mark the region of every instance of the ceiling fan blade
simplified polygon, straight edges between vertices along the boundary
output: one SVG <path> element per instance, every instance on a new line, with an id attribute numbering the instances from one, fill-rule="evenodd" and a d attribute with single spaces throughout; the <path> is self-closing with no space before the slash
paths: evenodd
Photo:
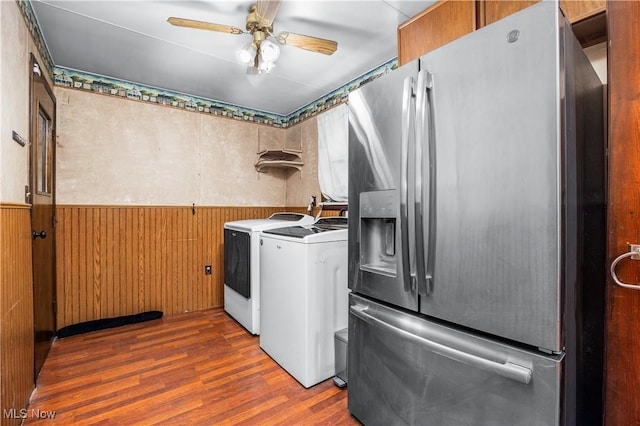
<path id="1" fill-rule="evenodd" d="M 259 17 L 263 25 L 267 27 L 271 27 L 272 25 L 280 5 L 280 0 L 257 0 L 256 7 L 256 13 Z"/>
<path id="2" fill-rule="evenodd" d="M 245 32 L 238 28 L 226 25 L 218 24 L 207 22 L 187 19 L 174 17 L 170 17 L 167 21 L 171 24 L 175 26 L 207 30 L 212 31 L 234 34 L 242 34 Z"/>
<path id="3" fill-rule="evenodd" d="M 298 47 L 303 49 L 328 55 L 333 54 L 337 49 L 337 42 L 330 40 L 287 32 L 281 32 L 276 37 L 277 41 L 282 44 Z"/>

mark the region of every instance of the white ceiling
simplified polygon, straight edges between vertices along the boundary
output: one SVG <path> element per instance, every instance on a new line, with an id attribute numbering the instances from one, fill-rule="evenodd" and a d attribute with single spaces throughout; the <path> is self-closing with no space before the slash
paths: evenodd
<path id="1" fill-rule="evenodd" d="M 338 50 L 330 56 L 282 45 L 277 67 L 269 74 L 247 75 L 245 66 L 236 61 L 236 51 L 251 40 L 250 34 L 236 35 L 171 26 L 166 19 L 171 16 L 206 21 L 243 28 L 251 1 L 75 1 L 33 0 L 32 6 L 55 65 L 228 103 L 235 105 L 283 115 L 287 115 L 397 56 L 397 26 L 431 5 L 435 1 L 413 0 L 327 0 L 321 1 L 283 0 L 274 22 L 274 32 L 287 31 L 338 41 Z"/>

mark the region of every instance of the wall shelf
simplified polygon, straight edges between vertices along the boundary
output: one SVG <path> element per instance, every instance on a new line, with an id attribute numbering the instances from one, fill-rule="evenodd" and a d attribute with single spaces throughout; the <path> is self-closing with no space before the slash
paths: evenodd
<path id="1" fill-rule="evenodd" d="M 297 150 L 287 149 L 269 149 L 258 152 L 258 160 L 255 164 L 256 171 L 261 172 L 265 172 L 272 168 L 277 168 L 281 169 L 286 168 L 294 168 L 301 171 L 304 164 L 300 155 L 302 152 Z"/>

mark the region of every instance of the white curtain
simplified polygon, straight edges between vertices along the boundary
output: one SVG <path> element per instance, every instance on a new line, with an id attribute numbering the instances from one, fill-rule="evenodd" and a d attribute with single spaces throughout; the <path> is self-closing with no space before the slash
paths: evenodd
<path id="1" fill-rule="evenodd" d="M 326 199 L 336 202 L 346 202 L 348 195 L 348 127 L 349 109 L 344 103 L 317 116 L 318 130 L 318 178 L 321 191 Z"/>

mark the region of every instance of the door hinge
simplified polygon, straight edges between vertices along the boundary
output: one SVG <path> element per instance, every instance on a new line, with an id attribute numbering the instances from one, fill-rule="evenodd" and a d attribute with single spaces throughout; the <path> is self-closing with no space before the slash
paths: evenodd
<path id="1" fill-rule="evenodd" d="M 52 218 L 52 227 L 55 228 L 56 228 L 57 224 L 57 219 L 56 215 L 53 215 Z"/>
<path id="2" fill-rule="evenodd" d="M 52 303 L 53 307 L 53 314 L 56 315 L 57 313 L 57 301 L 55 300 L 54 299 Z"/>

